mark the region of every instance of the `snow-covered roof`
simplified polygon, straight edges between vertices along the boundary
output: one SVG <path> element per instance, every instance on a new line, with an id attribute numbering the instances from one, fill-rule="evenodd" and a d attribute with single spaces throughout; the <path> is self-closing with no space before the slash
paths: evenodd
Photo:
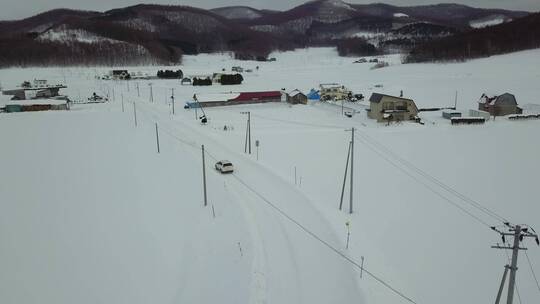
<path id="1" fill-rule="evenodd" d="M 0 100 L 0 107 L 3 107 L 7 105 L 62 105 L 67 103 L 67 101 L 65 100 L 51 99 L 46 99 L 24 100 L 2 100 L 4 99 Z"/>
<path id="2" fill-rule="evenodd" d="M 325 84 L 320 84 L 320 88 L 325 89 L 336 88 L 340 88 L 343 86 L 337 83 L 327 83 Z"/>
<path id="3" fill-rule="evenodd" d="M 296 89 L 292 91 L 288 94 L 292 97 L 293 97 L 300 94 L 306 95 L 304 94 L 300 91 L 301 90 Z"/>
<path id="4" fill-rule="evenodd" d="M 234 93 L 230 92 L 232 93 L 224 93 L 204 94 L 196 94 L 195 97 L 197 101 L 202 103 L 206 102 L 227 101 L 233 99 L 234 99 L 240 96 L 240 93 Z"/>

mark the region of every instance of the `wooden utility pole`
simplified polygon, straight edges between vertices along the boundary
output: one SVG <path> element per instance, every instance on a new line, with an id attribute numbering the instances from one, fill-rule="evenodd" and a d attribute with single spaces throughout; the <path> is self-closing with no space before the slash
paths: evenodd
<path id="1" fill-rule="evenodd" d="M 347 175 L 348 170 L 349 166 L 349 159 L 350 161 L 350 192 L 349 213 L 352 214 L 353 212 L 353 199 L 354 169 L 354 136 L 355 128 L 350 129 L 345 131 L 351 131 L 351 141 L 349 142 L 349 146 L 346 165 L 342 188 L 340 200 L 339 209 L 342 210 L 344 194 Z"/>
<path id="2" fill-rule="evenodd" d="M 136 128 L 138 124 L 137 121 L 136 105 L 135 101 L 134 103 L 133 101 L 134 118 L 134 123 Z"/>
<path id="3" fill-rule="evenodd" d="M 152 83 L 147 84 L 149 85 L 150 91 L 149 102 L 152 103 L 153 103 L 153 90 Z"/>
<path id="4" fill-rule="evenodd" d="M 246 114 L 248 115 L 246 131 L 245 146 L 245 153 L 247 153 L 251 154 L 251 121 L 250 116 L 251 118 L 250 111 L 246 111 L 248 112 L 241 112 L 241 114 Z M 249 149 L 248 147 L 249 145 Z"/>
<path id="5" fill-rule="evenodd" d="M 343 201 L 345 188 L 347 175 L 348 171 L 349 163 L 351 148 L 351 144 L 349 141 L 349 144 L 347 158 L 345 172 L 343 181 L 341 195 L 339 207 L 339 210 L 342 210 Z"/>
<path id="6" fill-rule="evenodd" d="M 157 151 L 159 155 L 160 152 L 160 146 L 159 137 L 158 124 L 156 121 L 155 125 L 156 137 Z"/>
<path id="7" fill-rule="evenodd" d="M 351 158 L 350 156 L 351 161 L 350 180 L 350 204 L 349 213 L 352 214 L 353 212 L 353 191 L 354 165 L 354 134 L 355 130 L 354 126 L 351 130 Z"/>
<path id="8" fill-rule="evenodd" d="M 506 265 L 505 270 L 497 296 L 495 304 L 499 303 L 506 278 L 509 268 L 510 272 L 507 299 L 507 304 L 512 304 L 514 295 L 515 287 L 516 275 L 518 268 L 517 264 L 518 260 L 518 255 L 520 250 L 526 250 L 528 249 L 520 246 L 520 242 L 524 241 L 525 238 L 534 238 L 537 244 L 540 245 L 539 238 L 532 228 L 521 225 L 512 225 L 509 223 L 505 223 L 505 226 L 508 232 L 501 231 L 495 227 L 490 228 L 500 234 L 503 242 L 504 246 L 496 245 L 491 248 L 507 250 L 508 249 L 512 250 L 511 265 Z M 506 237 L 513 237 L 512 247 L 506 245 Z"/>
<path id="9" fill-rule="evenodd" d="M 206 208 L 207 204 L 207 194 L 206 179 L 205 160 L 205 149 L 203 144 L 202 147 L 202 157 L 203 175 L 203 183 L 204 201 L 204 205 Z"/>

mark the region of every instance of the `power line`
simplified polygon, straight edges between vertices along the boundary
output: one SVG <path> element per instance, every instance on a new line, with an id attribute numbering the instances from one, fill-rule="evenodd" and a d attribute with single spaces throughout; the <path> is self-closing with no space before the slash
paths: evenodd
<path id="1" fill-rule="evenodd" d="M 241 184 L 256 195 L 271 207 L 310 236 L 353 265 L 397 295 L 409 302 L 416 304 L 416 302 L 394 287 L 387 282 L 370 271 L 351 258 L 342 253 L 341 251 L 323 239 L 307 228 L 274 204 L 269 200 L 240 178 L 237 174 L 233 173 L 233 177 L 238 180 Z M 169 135 L 180 142 L 180 143 L 188 145 L 190 147 L 198 149 L 195 144 L 182 139 L 175 135 L 166 128 L 161 128 Z M 217 158 L 206 150 L 203 152 L 213 159 L 217 161 Z"/>
<path id="2" fill-rule="evenodd" d="M 396 168 L 411 178 L 425 187 L 433 193 L 438 196 L 445 201 L 449 203 L 477 221 L 481 224 L 487 227 L 492 227 L 488 223 L 477 216 L 463 207 L 457 203 L 453 201 L 439 192 L 431 186 L 414 175 L 405 169 L 401 167 L 389 158 L 374 148 L 370 146 L 371 144 L 365 141 L 364 142 L 366 147 L 367 147 L 371 150 L 389 163 Z"/>
<path id="3" fill-rule="evenodd" d="M 409 297 L 408 297 L 385 281 L 372 273 L 362 266 L 360 264 L 344 254 L 336 248 L 308 229 L 300 223 L 286 213 L 274 204 L 269 200 L 246 183 L 240 178 L 235 174 L 232 175 L 243 185 L 271 207 L 310 236 L 328 248 L 359 269 L 366 273 L 372 278 L 383 285 L 394 293 L 407 301 L 411 303 L 417 303 Z"/>
<path id="4" fill-rule="evenodd" d="M 531 272 L 536 283 L 538 289 L 540 292 L 540 285 L 536 275 L 533 267 L 528 255 L 527 251 L 524 251 L 525 253 L 526 258 L 528 262 Z"/>
<path id="5" fill-rule="evenodd" d="M 484 206 L 478 202 L 468 197 L 456 190 L 424 171 L 419 168 L 410 162 L 402 158 L 398 155 L 366 134 L 362 132 L 361 134 L 365 139 L 370 141 L 381 149 L 395 158 L 401 163 L 413 170 L 427 179 L 431 180 L 431 181 L 452 194 L 453 194 L 465 202 L 469 203 L 469 204 L 497 220 L 503 222 L 509 222 L 505 218 L 499 215 L 495 212 Z"/>

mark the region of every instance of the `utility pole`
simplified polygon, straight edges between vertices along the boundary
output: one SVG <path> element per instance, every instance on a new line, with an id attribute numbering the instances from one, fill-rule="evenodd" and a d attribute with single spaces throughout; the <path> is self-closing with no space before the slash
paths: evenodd
<path id="1" fill-rule="evenodd" d="M 251 125 L 250 120 L 251 122 L 250 116 L 251 118 L 250 111 L 246 111 L 248 112 L 241 112 L 241 114 L 246 114 L 248 115 L 246 131 L 245 146 L 245 153 L 248 153 L 248 149 L 249 150 L 249 154 L 251 154 Z M 248 148 L 249 145 L 249 149 Z"/>
<path id="2" fill-rule="evenodd" d="M 150 88 L 150 92 L 149 101 L 151 103 L 153 103 L 153 90 L 152 83 L 150 83 L 148 84 Z"/>
<path id="3" fill-rule="evenodd" d="M 342 210 L 343 201 L 345 188 L 347 175 L 348 171 L 349 163 L 351 148 L 351 144 L 349 141 L 349 144 L 347 158 L 345 171 L 344 178 L 342 186 L 341 196 L 340 201 L 339 210 Z"/>
<path id="4" fill-rule="evenodd" d="M 125 112 L 124 106 L 124 102 L 123 95 L 122 93 L 121 98 L 122 112 Z"/>
<path id="5" fill-rule="evenodd" d="M 353 173 L 354 167 L 354 134 L 355 130 L 354 126 L 351 130 L 351 158 L 350 156 L 351 161 L 350 180 L 350 204 L 349 213 L 352 214 L 353 212 L 353 183 L 354 171 Z"/>
<path id="6" fill-rule="evenodd" d="M 171 93 L 172 109 L 172 114 L 175 115 L 175 109 L 174 94 L 174 88 L 171 89 Z"/>
<path id="7" fill-rule="evenodd" d="M 137 123 L 137 117 L 136 108 L 136 104 L 137 103 L 133 102 L 134 118 L 134 123 L 136 128 L 138 124 Z"/>
<path id="8" fill-rule="evenodd" d="M 136 85 L 138 96 L 140 99 L 140 95 L 139 82 L 137 82 Z"/>
<path id="9" fill-rule="evenodd" d="M 156 136 L 157 152 L 159 155 L 160 153 L 160 146 L 159 137 L 158 124 L 156 121 L 155 126 Z"/>
<path id="10" fill-rule="evenodd" d="M 206 179 L 205 162 L 205 149 L 203 144 L 202 147 L 202 156 L 203 174 L 203 182 L 204 200 L 204 205 L 206 208 L 207 204 L 207 196 Z"/>
<path id="11" fill-rule="evenodd" d="M 457 110 L 457 104 L 458 92 L 456 89 L 455 96 L 454 110 Z"/>
<path id="12" fill-rule="evenodd" d="M 505 270 L 497 296 L 496 303 L 497 304 L 499 303 L 506 278 L 509 268 L 510 272 L 507 299 L 507 304 L 512 304 L 514 295 L 515 287 L 516 275 L 518 268 L 517 264 L 519 251 L 522 250 L 526 250 L 528 249 L 520 246 L 520 242 L 523 242 L 525 238 L 534 238 L 537 244 L 540 245 L 539 237 L 531 227 L 524 225 L 513 225 L 509 223 L 504 223 L 507 232 L 501 230 L 496 227 L 491 227 L 491 229 L 500 234 L 503 242 L 504 246 L 497 245 L 490 248 L 507 250 L 508 249 L 512 250 L 511 265 L 506 265 Z M 513 243 L 511 247 L 507 245 L 506 240 L 508 236 L 513 238 Z"/>
<path id="13" fill-rule="evenodd" d="M 353 170 L 354 166 L 354 136 L 355 128 L 350 129 L 345 131 L 351 131 L 351 141 L 349 142 L 349 146 L 346 165 L 342 188 L 340 200 L 339 209 L 342 210 L 344 194 L 347 176 L 349 165 L 349 159 L 350 161 L 350 192 L 349 213 L 352 214 L 353 212 L 353 186 L 354 178 L 353 180 L 354 172 Z"/>

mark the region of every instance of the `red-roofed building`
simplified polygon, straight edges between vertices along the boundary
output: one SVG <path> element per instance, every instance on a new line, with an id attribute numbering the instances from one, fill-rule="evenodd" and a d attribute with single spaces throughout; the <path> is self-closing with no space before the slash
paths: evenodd
<path id="1" fill-rule="evenodd" d="M 224 106 L 233 105 L 252 104 L 274 102 L 281 102 L 287 100 L 287 94 L 283 92 L 279 91 L 263 91 L 261 92 L 249 92 L 237 93 L 215 94 L 206 96 L 200 95 L 194 95 L 195 98 L 202 107 L 207 107 Z"/>

